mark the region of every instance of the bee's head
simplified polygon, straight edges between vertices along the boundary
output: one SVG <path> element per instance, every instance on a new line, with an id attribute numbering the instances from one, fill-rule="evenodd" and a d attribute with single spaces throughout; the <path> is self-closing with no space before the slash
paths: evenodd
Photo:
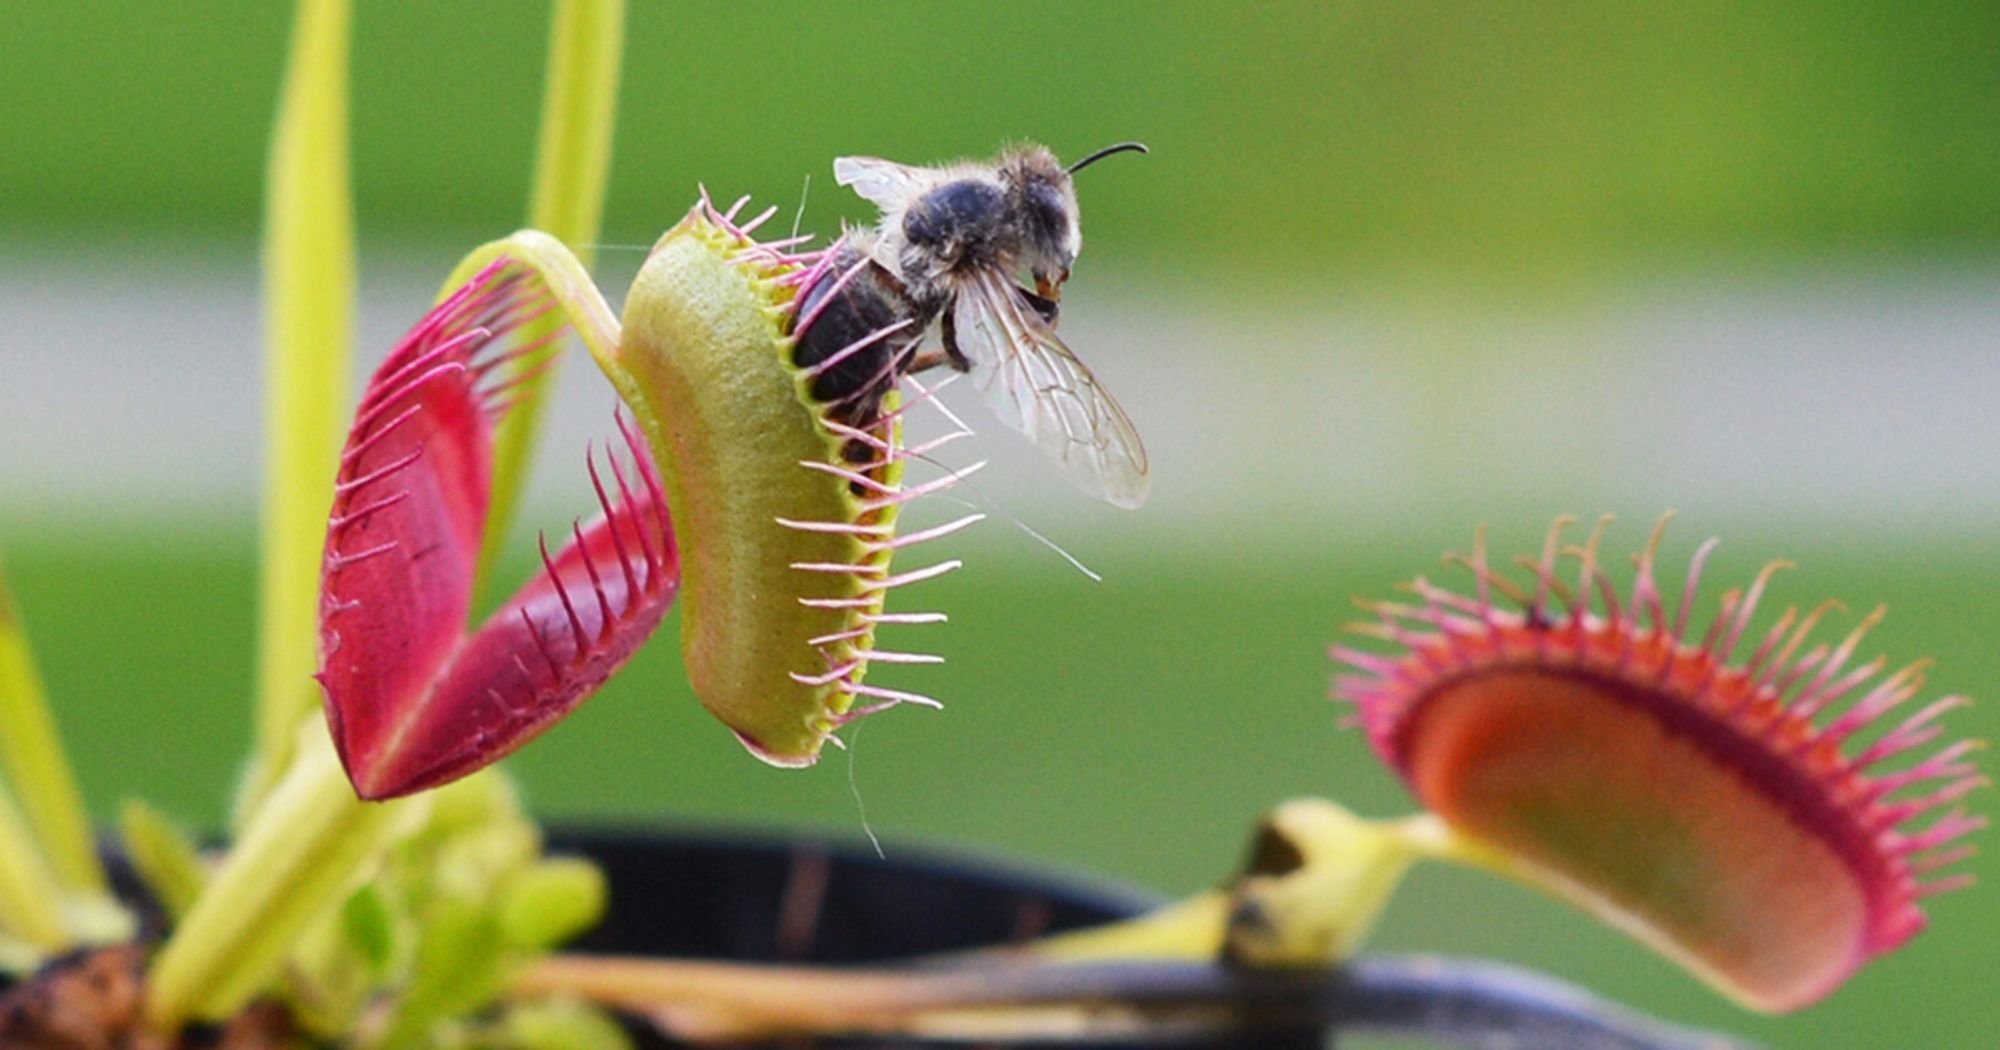
<path id="1" fill-rule="evenodd" d="M 1023 232 L 1022 262 L 1034 280 L 1038 293 L 1052 300 L 1059 299 L 1061 286 L 1066 281 L 1081 247 L 1079 213 L 1071 175 L 1105 156 L 1127 151 L 1148 152 L 1143 143 L 1125 142 L 1098 150 L 1064 168 L 1044 146 L 1025 146 L 1008 154 L 999 169 L 1015 200 Z"/>
<path id="2" fill-rule="evenodd" d="M 1081 246 L 1077 204 L 1069 173 L 1045 147 L 1030 145 L 1010 151 L 999 164 L 999 176 L 1007 188 L 1013 215 L 1020 234 L 1019 263 L 1033 279 L 1039 293 L 1048 298 L 1056 299 Z"/>

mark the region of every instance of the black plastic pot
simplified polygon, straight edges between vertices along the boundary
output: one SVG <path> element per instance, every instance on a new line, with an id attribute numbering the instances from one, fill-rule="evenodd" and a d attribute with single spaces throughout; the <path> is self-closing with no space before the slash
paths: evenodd
<path id="1" fill-rule="evenodd" d="M 886 858 L 842 843 L 709 832 L 645 833 L 619 829 L 559 831 L 552 848 L 591 856 L 610 881 L 609 909 L 603 923 L 570 946 L 574 951 L 828 965 L 878 963 L 924 955 L 987 947 L 1130 916 L 1160 902 L 1140 891 L 973 857 L 896 846 Z M 1174 1045 L 1202 1050 L 1316 1050 L 1331 1044 L 1316 1028 L 1289 1032 Z M 775 1047 L 938 1047 L 967 1045 L 909 1041 L 793 1041 L 769 1044 Z M 635 1025 L 632 1032 L 645 1048 L 679 1046 Z M 1031 1045 L 1048 1050 L 1132 1044 L 1039 1042 Z"/>
<path id="2" fill-rule="evenodd" d="M 994 947 L 1056 931 L 1128 917 L 1160 902 L 1146 893 L 973 857 L 898 847 L 885 859 L 862 849 L 815 840 L 747 837 L 736 832 L 651 834 L 599 829 L 558 834 L 555 846 L 595 857 L 610 879 L 610 910 L 601 926 L 571 947 L 573 951 L 832 966 L 880 963 L 966 949 Z M 1426 1045 L 1535 1047 L 1541 1050 L 1727 1050 L 1749 1046 L 1727 1036 L 1664 1024 L 1545 975 L 1498 963 L 1422 956 L 1356 958 L 1337 971 L 1236 971 L 1201 962 L 1048 972 L 1038 990 L 1056 997 L 1172 1006 L 1197 1003 L 1208 1022 L 1225 1021 L 1227 1033 L 1171 1043 L 1192 1050 L 1306 1050 L 1333 1047 L 1335 1032 L 1385 1032 Z M 966 1047 L 965 1042 L 791 1040 L 762 1044 L 792 1050 L 839 1047 Z M 1022 1043 L 1046 1050 L 1164 1044 L 1152 1039 Z M 643 1048 L 676 1046 L 636 1023 L 632 1032 Z M 1012 1045 L 985 1040 L 983 1050 Z"/>
<path id="3" fill-rule="evenodd" d="M 1147 893 L 978 858 L 898 846 L 889 860 L 845 844 L 714 832 L 572 829 L 551 836 L 554 850 L 591 856 L 611 884 L 605 920 L 567 950 L 588 953 L 824 966 L 862 965 L 1006 944 L 1044 934 L 1129 917 L 1159 902 Z M 1333 1047 L 1335 1032 L 1372 1031 L 1419 1039 L 1423 1045 L 1536 1047 L 1545 1050 L 1724 1050 L 1748 1047 L 1726 1036 L 1665 1025 L 1541 974 L 1487 961 L 1416 957 L 1359 957 L 1336 971 L 1237 971 L 1207 963 L 1111 964 L 1109 970 L 1024 968 L 1043 982 L 1008 989 L 1039 1000 L 1148 1003 L 1151 1010 L 1195 1004 L 1204 1019 L 1200 1040 L 1000 1043 L 790 1039 L 753 1045 L 795 1050 L 862 1047 L 919 1048 L 1032 1046 L 1044 1050 L 1168 1045 L 1189 1050 L 1310 1050 Z M 681 1046 L 633 1019 L 627 1029 L 644 1050 Z M 139 890 L 115 852 L 107 855 L 116 885 L 140 901 Z"/>

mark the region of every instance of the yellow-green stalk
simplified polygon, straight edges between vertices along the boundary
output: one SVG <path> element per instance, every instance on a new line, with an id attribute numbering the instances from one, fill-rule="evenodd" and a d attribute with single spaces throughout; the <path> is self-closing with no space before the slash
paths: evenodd
<path id="1" fill-rule="evenodd" d="M 267 173 L 264 264 L 267 453 L 264 467 L 255 737 L 253 754 L 237 809 L 239 822 L 286 767 L 299 718 L 319 703 L 315 682 L 320 563 L 338 450 L 347 424 L 354 281 L 353 217 L 348 174 L 348 67 L 350 12 L 346 0 L 299 0 Z"/>
<path id="2" fill-rule="evenodd" d="M 527 226 L 553 236 L 573 253 L 587 272 L 601 226 L 613 140 L 625 14 L 624 0 L 556 0 L 554 11 Z M 536 368 L 517 390 L 517 401 L 496 432 L 490 510 L 476 580 L 485 581 L 505 539 L 532 456 L 544 404 L 557 367 L 522 362 L 510 367 Z M 543 330 L 552 330 L 560 321 L 552 318 L 540 323 Z M 530 330 L 529 339 L 544 333 Z"/>

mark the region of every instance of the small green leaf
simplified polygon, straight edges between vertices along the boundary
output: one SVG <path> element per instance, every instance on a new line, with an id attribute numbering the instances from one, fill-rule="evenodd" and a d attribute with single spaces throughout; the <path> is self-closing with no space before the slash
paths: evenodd
<path id="1" fill-rule="evenodd" d="M 187 913 L 208 879 L 196 843 L 168 818 L 142 801 L 134 799 L 124 803 L 119 818 L 120 837 L 128 859 L 147 890 L 172 922 L 176 923 Z"/>
<path id="2" fill-rule="evenodd" d="M 376 978 L 386 978 L 397 959 L 404 937 L 399 917 L 389 903 L 378 880 L 365 885 L 349 898 L 342 910 L 342 928 L 347 942 L 351 944 Z"/>
<path id="3" fill-rule="evenodd" d="M 595 864 L 580 858 L 560 857 L 546 859 L 514 874 L 503 886 L 500 902 L 500 922 L 504 938 L 511 947 L 531 951 L 552 949 L 595 925 L 603 916 L 608 891 L 604 874 Z"/>
<path id="4" fill-rule="evenodd" d="M 286 956 L 283 984 L 275 991 L 301 1029 L 330 1043 L 346 1039 L 370 1010 L 381 989 L 399 982 L 411 956 L 412 927 L 395 880 L 385 868 L 349 897 L 338 912 L 314 923 L 298 936 Z"/>
<path id="5" fill-rule="evenodd" d="M 473 1041 L 475 1047 L 503 1050 L 631 1050 L 632 1043 L 616 1022 L 601 1010 L 585 1004 L 567 1000 L 548 1000 L 513 1004 L 508 1007 L 491 1038 Z"/>
<path id="6" fill-rule="evenodd" d="M 497 999 L 503 987 L 505 952 L 495 914 L 487 901 L 447 893 L 431 901 L 424 914 L 417 951 L 409 981 L 394 1004 L 392 1016 L 377 1045 L 388 1050 L 429 1046 L 432 1026 L 483 1007 Z"/>

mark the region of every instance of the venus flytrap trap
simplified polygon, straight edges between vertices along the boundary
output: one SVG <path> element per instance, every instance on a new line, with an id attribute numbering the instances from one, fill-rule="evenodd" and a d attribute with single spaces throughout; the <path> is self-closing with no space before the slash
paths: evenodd
<path id="1" fill-rule="evenodd" d="M 466 632 L 483 538 L 489 531 L 494 431 L 517 409 L 520 381 L 507 366 L 544 367 L 572 329 L 593 347 L 616 338 L 616 327 L 572 256 L 546 234 L 524 234 L 473 256 L 476 274 L 442 301 L 387 357 L 366 388 L 341 458 L 323 560 L 320 675 L 332 737 L 356 791 L 364 800 L 401 796 L 458 778 L 509 753 L 565 713 L 612 673 L 652 631 L 677 592 L 678 568 L 659 478 L 637 435 L 625 429 L 626 465 L 614 454 L 588 467 L 602 512 L 553 555 L 542 545 L 543 571 L 472 631 Z"/>
<path id="2" fill-rule="evenodd" d="M 1637 557 L 1633 588 L 1622 600 L 1599 563 L 1602 521 L 1581 546 L 1562 546 L 1559 519 L 1523 587 L 1491 568 L 1482 542 L 1462 562 L 1475 577 L 1472 597 L 1416 581 L 1416 604 L 1379 604 L 1365 632 L 1395 646 L 1388 655 L 1341 646 L 1334 654 L 1357 672 L 1338 683 L 1377 753 L 1453 831 L 1507 857 L 1510 873 L 1592 912 L 1669 956 L 1740 1003 L 1768 1012 L 1798 1009 L 1830 993 L 1866 962 L 1902 945 L 1925 925 L 1919 900 L 1969 883 L 1969 876 L 1941 874 L 1972 851 L 1962 838 L 1986 823 L 1960 802 L 1987 781 L 1968 760 L 1980 744 L 1965 739 L 1939 747 L 1940 717 L 1968 701 L 1952 695 L 1897 715 L 1922 690 L 1924 661 L 1882 676 L 1887 658 L 1852 662 L 1879 609 L 1836 643 L 1808 642 L 1831 606 L 1785 610 L 1738 663 L 1731 656 L 1747 638 L 1767 586 L 1785 563 L 1772 562 L 1745 588 L 1730 590 L 1697 640 L 1690 613 L 1711 542 L 1696 551 L 1671 621 L 1654 575 L 1665 518 Z M 1560 576 L 1561 556 L 1577 563 L 1573 583 Z"/>
<path id="3" fill-rule="evenodd" d="M 1623 597 L 1599 562 L 1606 518 L 1577 546 L 1560 542 L 1569 519 L 1559 519 L 1520 583 L 1490 565 L 1482 534 L 1471 555 L 1451 556 L 1474 577 L 1471 596 L 1416 579 L 1411 603 L 1363 603 L 1376 618 L 1353 628 L 1393 651 L 1336 645 L 1332 655 L 1349 669 L 1335 684 L 1377 754 L 1431 812 L 1402 820 L 1366 821 L 1329 802 L 1302 799 L 1271 811 L 1243 872 L 1229 887 L 1120 926 L 1055 937 L 1040 948 L 1052 959 L 1212 953 L 1254 967 L 1325 967 L 1351 957 L 1405 872 L 1416 859 L 1444 860 L 1497 873 L 1572 903 L 1639 940 L 1746 1007 L 1771 1013 L 1797 1010 L 1831 993 L 1869 961 L 1901 946 L 1925 926 L 1920 900 L 1970 883 L 1945 871 L 1971 854 L 1964 837 L 1987 823 L 1960 803 L 1988 781 L 1969 761 L 1979 741 L 1943 744 L 1940 717 L 1968 701 L 1946 696 L 1891 718 L 1922 689 L 1923 661 L 1883 676 L 1886 658 L 1851 664 L 1879 609 L 1836 643 L 1808 643 L 1832 604 L 1783 611 L 1742 661 L 1732 661 L 1781 562 L 1769 563 L 1746 588 L 1729 590 L 1697 640 L 1692 616 L 1702 569 L 1715 541 L 1697 550 L 1671 618 L 1655 575 L 1665 517 L 1635 559 L 1635 581 Z M 1561 560 L 1575 561 L 1574 579 L 1562 578 Z"/>
<path id="4" fill-rule="evenodd" d="M 625 311 L 625 341 L 606 372 L 638 392 L 641 421 L 651 421 L 687 574 L 682 647 L 696 696 L 760 758 L 777 765 L 810 765 L 835 729 L 862 714 L 904 702 L 935 704 L 928 697 L 865 683 L 870 663 L 932 662 L 935 657 L 879 650 L 873 643 L 878 625 L 938 621 L 939 613 L 884 613 L 888 592 L 955 569 L 956 560 L 892 575 L 890 561 L 898 550 L 975 523 L 975 514 L 908 537 L 896 535 L 897 512 L 911 498 L 944 490 L 966 472 L 956 472 L 920 486 L 902 485 L 904 462 L 919 451 L 902 447 L 899 400 L 891 371 L 869 379 L 887 387 L 865 400 L 824 396 L 820 378 L 907 325 L 863 333 L 822 361 L 802 362 L 800 352 L 825 309 L 803 305 L 801 291 L 833 271 L 841 247 L 790 255 L 787 244 L 759 245 L 750 236 L 759 220 L 736 225 L 736 208 L 721 213 L 705 201 L 662 238 L 635 280 Z"/>

